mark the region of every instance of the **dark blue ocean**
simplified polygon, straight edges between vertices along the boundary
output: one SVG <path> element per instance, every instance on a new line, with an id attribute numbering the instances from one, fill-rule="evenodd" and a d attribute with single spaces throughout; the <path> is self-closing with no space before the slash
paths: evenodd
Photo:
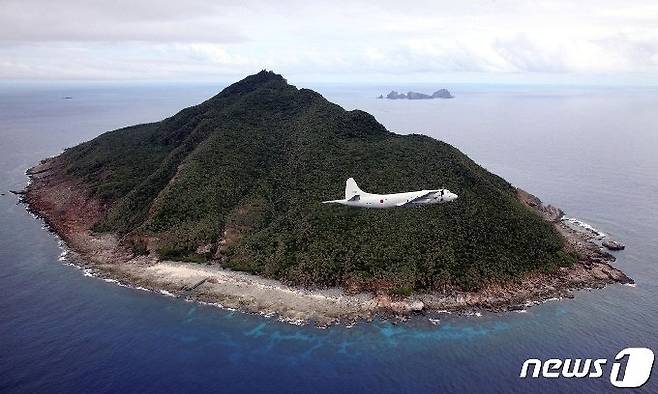
<path id="1" fill-rule="evenodd" d="M 614 285 L 601 290 L 579 291 L 574 299 L 547 302 L 526 311 L 472 316 L 443 315 L 437 326 L 420 317 L 401 325 L 383 321 L 324 329 L 290 325 L 276 320 L 218 309 L 104 282 L 60 261 L 59 242 L 6 191 L 25 186 L 24 170 L 41 159 L 111 129 L 142 122 L 155 121 L 217 93 L 223 85 L 89 84 L 26 84 L 0 84 L 0 191 L 7 194 L 0 196 L 0 392 L 403 392 L 612 392 L 607 373 L 600 379 L 519 379 L 520 367 L 526 358 L 612 358 L 624 347 L 658 347 L 658 89 L 638 88 L 448 85 L 457 97 L 453 100 L 411 101 L 377 100 L 373 98 L 392 89 L 430 91 L 443 86 L 310 86 L 347 109 L 365 109 L 391 130 L 400 133 L 421 132 L 454 144 L 481 165 L 627 244 L 627 250 L 619 253 L 616 265 L 637 281 L 637 287 Z M 656 371 L 639 392 L 658 392 Z"/>

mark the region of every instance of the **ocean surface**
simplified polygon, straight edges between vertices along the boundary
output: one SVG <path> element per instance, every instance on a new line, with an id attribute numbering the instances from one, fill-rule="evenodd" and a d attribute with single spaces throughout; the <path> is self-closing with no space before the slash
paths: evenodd
<path id="1" fill-rule="evenodd" d="M 325 329 L 296 326 L 268 318 L 194 304 L 166 296 L 119 286 L 90 276 L 65 261 L 58 241 L 6 191 L 25 186 L 24 170 L 42 159 L 105 131 L 142 122 L 159 120 L 215 94 L 223 85 L 89 84 L 0 84 L 0 193 L 0 261 L 0 392 L 328 392 L 567 392 L 596 393 L 615 389 L 608 380 L 610 365 L 617 352 L 626 347 L 648 347 L 658 352 L 658 89 L 636 88 L 464 85 L 449 85 L 455 100 L 407 101 L 376 100 L 376 96 L 392 89 L 430 92 L 442 86 L 367 86 L 309 85 L 345 108 L 369 111 L 390 130 L 399 133 L 423 133 L 448 142 L 491 171 L 627 244 L 627 250 L 617 253 L 617 266 L 637 281 L 636 287 L 614 285 L 601 290 L 579 291 L 574 299 L 550 301 L 524 311 L 474 316 L 442 315 L 436 325 L 421 316 L 401 325 L 381 320 Z M 602 378 L 519 379 L 520 368 L 527 358 L 605 358 L 609 360 Z M 656 371 L 639 392 L 658 392 Z"/>

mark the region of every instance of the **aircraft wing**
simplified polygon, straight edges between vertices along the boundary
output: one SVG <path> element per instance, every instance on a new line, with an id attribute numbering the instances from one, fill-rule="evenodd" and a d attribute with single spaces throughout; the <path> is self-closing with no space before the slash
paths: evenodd
<path id="1" fill-rule="evenodd" d="M 436 191 L 429 191 L 418 195 L 412 199 L 408 200 L 408 201 L 396 204 L 397 207 L 403 207 L 413 203 L 419 200 L 427 197 L 435 192 Z"/>

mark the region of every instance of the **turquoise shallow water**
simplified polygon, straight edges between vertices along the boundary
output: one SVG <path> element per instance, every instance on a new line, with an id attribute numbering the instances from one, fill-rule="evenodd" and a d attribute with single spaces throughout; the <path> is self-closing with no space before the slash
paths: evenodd
<path id="1" fill-rule="evenodd" d="M 330 392 L 342 391 L 419 392 L 455 391 L 482 392 L 574 391 L 599 392 L 613 389 L 605 376 L 599 379 L 518 379 L 521 365 L 526 358 L 609 358 L 628 346 L 658 347 L 658 275 L 656 261 L 658 222 L 658 92 L 646 89 L 560 88 L 451 85 L 457 99 L 418 102 L 375 100 L 376 95 L 396 87 L 318 85 L 314 88 L 348 109 L 359 108 L 372 113 L 393 132 L 422 132 L 454 144 L 490 170 L 626 243 L 629 249 L 618 254 L 618 266 L 637 281 L 637 287 L 611 286 L 603 290 L 580 291 L 573 300 L 551 301 L 521 313 L 484 314 L 480 317 L 443 316 L 437 326 L 420 317 L 399 326 L 385 321 L 325 329 L 293 326 L 270 319 L 222 310 L 116 285 L 84 276 L 80 270 L 62 263 L 57 240 L 10 195 L 0 196 L 0 391 L 5 392 L 111 392 L 115 391 Z M 140 122 L 157 120 L 214 94 L 221 86 L 24 85 L 0 87 L 0 191 L 21 188 L 25 181 L 24 170 L 38 160 L 107 130 Z M 658 392 L 656 373 L 640 391 Z M 433 86 L 417 86 L 418 90 L 433 91 Z"/>

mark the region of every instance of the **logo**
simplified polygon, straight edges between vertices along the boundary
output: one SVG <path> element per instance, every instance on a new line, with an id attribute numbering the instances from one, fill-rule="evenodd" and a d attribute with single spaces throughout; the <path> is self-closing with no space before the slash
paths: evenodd
<path id="1" fill-rule="evenodd" d="M 612 386 L 623 388 L 638 388 L 647 382 L 651 374 L 654 361 L 654 354 L 652 350 L 647 348 L 624 348 L 614 357 L 614 361 L 610 364 L 607 359 L 549 359 L 545 361 L 538 359 L 528 359 L 523 363 L 520 373 L 520 378 L 532 377 L 537 378 L 541 376 L 545 378 L 601 378 L 607 370 L 606 366 L 611 365 L 609 372 L 609 379 Z"/>

